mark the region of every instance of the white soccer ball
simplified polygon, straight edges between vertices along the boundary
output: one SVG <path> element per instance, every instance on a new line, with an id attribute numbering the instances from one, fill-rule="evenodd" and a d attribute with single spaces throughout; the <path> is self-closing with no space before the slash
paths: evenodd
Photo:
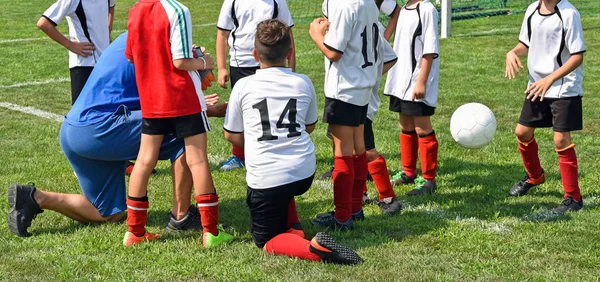
<path id="1" fill-rule="evenodd" d="M 496 120 L 494 114 L 489 108 L 482 104 L 476 103 L 470 103 L 460 106 L 453 114 L 450 123 L 450 130 L 453 138 L 460 146 L 467 148 L 480 148 L 490 143 L 493 138 L 496 131 Z"/>

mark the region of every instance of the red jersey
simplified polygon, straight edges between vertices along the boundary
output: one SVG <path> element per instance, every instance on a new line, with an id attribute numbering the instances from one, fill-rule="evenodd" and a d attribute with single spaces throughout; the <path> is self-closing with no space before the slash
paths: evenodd
<path id="1" fill-rule="evenodd" d="M 125 56 L 134 62 L 134 65 L 143 118 L 167 118 L 195 114 L 203 111 L 206 107 L 201 87 L 201 81 L 197 71 L 183 71 L 175 68 L 173 61 L 178 59 L 193 58 L 192 47 L 192 25 L 189 9 L 175 0 L 140 0 L 130 10 L 128 22 L 128 35 Z"/>

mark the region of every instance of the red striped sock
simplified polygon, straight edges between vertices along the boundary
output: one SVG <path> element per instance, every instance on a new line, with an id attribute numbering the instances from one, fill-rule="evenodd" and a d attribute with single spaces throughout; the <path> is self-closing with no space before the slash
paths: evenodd
<path id="1" fill-rule="evenodd" d="M 542 169 L 538 154 L 538 145 L 536 141 L 535 136 L 533 139 L 527 142 L 523 142 L 518 140 L 519 143 L 518 148 L 522 157 L 523 163 L 530 179 L 539 179 L 542 175 Z"/>
<path id="2" fill-rule="evenodd" d="M 380 155 L 378 158 L 368 163 L 368 169 L 372 177 L 377 189 L 379 193 L 379 198 L 381 202 L 384 199 L 389 197 L 396 198 L 395 193 L 389 179 L 390 179 L 389 172 L 387 166 L 386 161 L 384 157 Z"/>
<path id="3" fill-rule="evenodd" d="M 565 194 L 565 198 L 570 195 L 575 201 L 581 201 L 581 195 L 580 188 L 578 182 L 578 162 L 575 150 L 575 143 L 563 149 L 558 149 L 556 150 L 559 156 L 559 165 L 561 173 L 562 181 Z"/>
<path id="4" fill-rule="evenodd" d="M 320 257 L 310 251 L 310 241 L 303 238 L 294 234 L 288 233 L 283 233 L 276 236 L 267 242 L 263 249 L 268 253 L 279 255 L 285 255 L 289 257 L 295 257 L 308 260 L 317 261 L 321 261 Z"/>
<path id="5" fill-rule="evenodd" d="M 219 218 L 218 211 L 218 200 L 219 198 L 217 194 L 205 194 L 203 195 L 199 195 L 195 197 L 201 217 L 203 232 L 209 232 L 214 235 L 217 236 L 219 232 L 217 227 Z"/>
<path id="6" fill-rule="evenodd" d="M 354 156 L 335 156 L 334 160 L 333 181 L 334 196 L 335 214 L 336 219 L 341 222 L 346 222 L 351 218 L 352 212 L 352 194 L 354 182 Z"/>
<path id="7" fill-rule="evenodd" d="M 128 226 L 128 231 L 139 237 L 145 235 L 145 227 L 147 220 L 147 213 L 149 206 L 148 200 L 135 200 L 128 198 L 126 201 L 127 209 L 127 213 L 128 211 L 126 222 Z"/>
<path id="8" fill-rule="evenodd" d="M 404 173 L 411 178 L 415 178 L 417 174 L 416 166 L 418 158 L 418 152 L 419 146 L 418 141 L 419 139 L 417 135 L 416 131 L 406 132 L 403 131 L 400 133 L 401 159 Z"/>
<path id="9" fill-rule="evenodd" d="M 356 213 L 362 209 L 362 200 L 366 183 L 368 171 L 368 164 L 367 159 L 366 152 L 364 152 L 360 155 L 354 156 L 354 183 L 352 193 L 352 213 Z"/>
<path id="10" fill-rule="evenodd" d="M 232 154 L 243 161 L 245 158 L 244 148 L 240 148 L 232 145 Z"/>

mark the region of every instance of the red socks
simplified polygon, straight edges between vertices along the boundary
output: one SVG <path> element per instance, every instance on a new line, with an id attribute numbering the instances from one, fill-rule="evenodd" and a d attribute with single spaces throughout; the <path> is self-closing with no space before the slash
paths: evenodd
<path id="1" fill-rule="evenodd" d="M 200 213 L 203 230 L 203 232 L 209 232 L 214 235 L 217 236 L 219 232 L 217 227 L 219 218 L 218 213 L 218 194 L 203 194 L 205 195 L 194 196 Z"/>
<path id="2" fill-rule="evenodd" d="M 418 139 L 418 146 L 420 149 L 421 167 L 423 178 L 431 182 L 435 182 L 436 173 L 438 162 L 438 141 L 434 130 L 429 135 L 423 136 Z"/>
<path id="3" fill-rule="evenodd" d="M 419 139 L 415 131 L 407 132 L 402 131 L 400 134 L 401 158 L 404 173 L 411 178 L 415 178 L 417 174 L 416 166 L 418 155 L 418 150 L 419 146 L 418 141 Z"/>
<path id="4" fill-rule="evenodd" d="M 240 148 L 232 145 L 232 154 L 238 158 L 242 160 L 245 160 L 244 148 Z"/>
<path id="5" fill-rule="evenodd" d="M 386 162 L 383 156 L 380 155 L 378 158 L 368 163 L 368 170 L 372 177 L 376 187 L 379 193 L 379 200 L 381 201 L 386 198 L 396 198 L 395 193 L 389 179 L 390 179 L 389 173 Z"/>
<path id="6" fill-rule="evenodd" d="M 351 218 L 352 212 L 352 197 L 355 177 L 354 172 L 354 156 L 334 156 L 333 184 L 334 195 L 335 215 L 336 219 L 341 222 L 346 222 Z M 361 202 L 362 200 L 362 185 L 361 188 Z"/>
<path id="7" fill-rule="evenodd" d="M 352 193 L 352 213 L 356 213 L 362 209 L 362 200 L 364 192 L 366 185 L 368 170 L 368 164 L 366 152 L 364 152 L 360 155 L 354 156 L 354 183 Z"/>
<path id="8" fill-rule="evenodd" d="M 529 178 L 533 180 L 538 179 L 542 176 L 542 169 L 539 158 L 538 153 L 538 145 L 534 137 L 533 139 L 527 142 L 523 142 L 517 139 L 519 143 L 518 147 L 522 157 L 523 162 Z"/>
<path id="9" fill-rule="evenodd" d="M 263 249 L 268 253 L 280 255 L 285 255 L 289 257 L 295 257 L 308 260 L 317 261 L 321 261 L 321 258 L 317 255 L 311 252 L 309 247 L 310 245 L 310 241 L 296 235 L 288 233 L 283 233 L 276 236 L 272 239 L 267 242 Z"/>
<path id="10" fill-rule="evenodd" d="M 146 197 L 134 199 L 128 197 L 126 201 L 127 209 L 127 213 L 128 211 L 126 222 L 128 226 L 128 231 L 139 237 L 143 236 L 145 233 L 145 226 L 147 219 L 147 212 L 149 207 L 148 198 Z"/>
<path id="11" fill-rule="evenodd" d="M 574 148 L 576 144 L 572 144 L 564 149 L 556 149 L 559 156 L 559 165 L 561 173 L 563 186 L 565 194 L 565 198 L 570 195 L 575 201 L 581 201 L 581 196 L 580 189 L 578 183 L 578 163 L 576 153 Z"/>

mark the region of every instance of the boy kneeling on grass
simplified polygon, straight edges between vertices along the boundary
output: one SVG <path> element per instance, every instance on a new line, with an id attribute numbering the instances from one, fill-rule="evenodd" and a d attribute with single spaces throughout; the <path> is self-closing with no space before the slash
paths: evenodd
<path id="1" fill-rule="evenodd" d="M 354 264 L 363 261 L 353 250 L 338 244 L 326 233 L 320 232 L 310 241 L 306 240 L 297 213 L 294 197 L 304 194 L 311 187 L 316 167 L 316 158 L 315 149 L 309 135 L 314 130 L 318 117 L 317 101 L 313 84 L 307 76 L 295 73 L 284 65 L 292 53 L 291 38 L 288 25 L 271 18 L 258 24 L 253 55 L 260 64 L 260 69 L 253 75 L 240 79 L 231 93 L 224 124 L 225 138 L 235 146 L 246 149 L 246 179 L 248 184 L 247 199 L 251 217 L 251 231 L 253 239 L 257 246 L 270 253 L 316 261 L 323 261 L 344 264 Z"/>

